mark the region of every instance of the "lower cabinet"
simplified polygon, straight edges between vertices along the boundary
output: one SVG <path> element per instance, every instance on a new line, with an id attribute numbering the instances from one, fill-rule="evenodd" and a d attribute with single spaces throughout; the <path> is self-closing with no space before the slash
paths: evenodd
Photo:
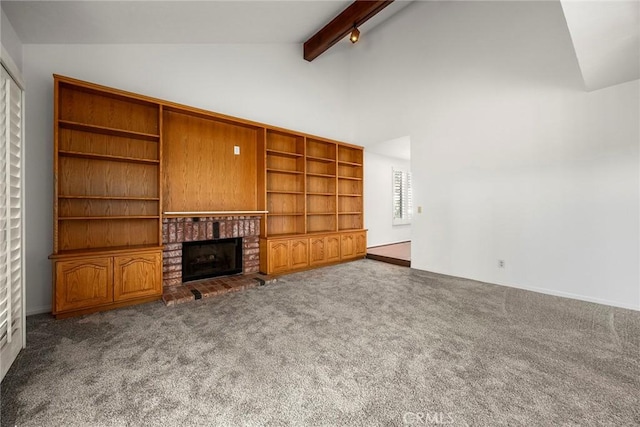
<path id="1" fill-rule="evenodd" d="M 267 246 L 267 255 L 261 258 L 267 260 L 266 268 L 260 268 L 266 270 L 272 273 L 276 273 L 303 268 L 308 266 L 309 262 L 308 239 L 292 239 L 268 241 Z"/>
<path id="2" fill-rule="evenodd" d="M 113 281 L 114 297 L 114 301 L 120 301 L 163 294 L 162 293 L 162 253 L 146 253 L 127 256 L 120 256 L 114 257 L 114 276 Z"/>
<path id="3" fill-rule="evenodd" d="M 283 241 L 270 241 L 268 244 L 268 256 L 266 258 L 268 262 L 268 269 L 272 272 L 281 272 L 289 270 L 289 251 L 290 243 L 287 239 Z"/>
<path id="4" fill-rule="evenodd" d="M 342 259 L 346 259 L 357 258 L 362 257 L 366 255 L 366 232 L 356 232 L 354 233 L 346 233 L 341 236 L 341 255 Z"/>
<path id="5" fill-rule="evenodd" d="M 108 304 L 113 301 L 113 288 L 112 284 L 113 270 L 113 257 L 108 257 L 72 260 L 60 260 L 55 262 L 55 289 L 54 314 L 61 312 Z"/>
<path id="6" fill-rule="evenodd" d="M 309 243 L 308 239 L 296 239 L 290 241 L 289 260 L 290 261 L 289 265 L 290 269 L 297 269 L 307 267 L 309 263 L 308 254 L 308 249 Z"/>
<path id="7" fill-rule="evenodd" d="M 162 297 L 162 254 L 161 249 L 147 252 L 121 253 L 112 255 L 76 256 L 59 256 L 54 259 L 54 289 L 53 314 L 60 317 L 67 315 L 79 314 L 106 309 L 110 306 L 125 305 L 141 299 L 147 300 Z"/>
<path id="8" fill-rule="evenodd" d="M 332 235 L 328 236 L 310 237 L 310 257 L 309 261 L 310 265 L 317 265 L 340 261 L 340 235 Z"/>
<path id="9" fill-rule="evenodd" d="M 311 267 L 317 267 L 322 265 L 361 258 L 366 255 L 366 231 L 358 231 L 356 232 L 349 232 L 325 234 L 316 234 L 303 237 L 261 239 L 260 245 L 261 251 L 261 272 L 268 274 L 284 273 Z"/>
<path id="10" fill-rule="evenodd" d="M 356 257 L 355 242 L 355 236 L 352 234 L 341 235 L 341 253 L 342 259 L 348 259 Z"/>

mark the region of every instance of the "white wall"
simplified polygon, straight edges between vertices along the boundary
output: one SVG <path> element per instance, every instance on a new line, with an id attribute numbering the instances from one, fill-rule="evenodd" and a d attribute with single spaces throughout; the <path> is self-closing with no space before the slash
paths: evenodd
<path id="1" fill-rule="evenodd" d="M 308 63 L 302 59 L 301 45 L 256 45 L 24 45 L 23 54 L 24 74 L 29 86 L 26 95 L 26 195 L 26 236 L 28 280 L 27 287 L 27 313 L 49 311 L 51 306 L 51 265 L 47 258 L 52 249 L 52 185 L 53 73 L 59 74 L 265 123 L 346 141 L 350 139 L 351 124 L 347 102 L 348 66 L 341 49 L 326 53 L 321 60 Z"/>
<path id="2" fill-rule="evenodd" d="M 51 268 L 47 258 L 52 248 L 52 72 L 280 126 L 361 144 L 411 135 L 415 202 L 426 209 L 412 221 L 413 263 L 416 268 L 640 309 L 638 144 L 639 84 L 635 81 L 586 94 L 559 3 L 552 2 L 416 2 L 364 36 L 347 59 L 338 45 L 312 63 L 303 62 L 298 45 L 64 45 L 24 45 L 23 72 L 27 84 L 26 125 L 27 312 L 50 310 Z M 506 269 L 497 269 L 497 259 L 506 260 Z M 375 213 L 366 210 L 367 223 Z"/>
<path id="3" fill-rule="evenodd" d="M 351 97 L 358 104 L 354 143 L 360 144 L 392 138 L 396 135 L 411 135 L 411 162 L 416 206 L 424 206 L 424 214 L 414 216 L 412 227 L 412 265 L 416 268 L 640 310 L 639 196 L 640 86 L 638 80 L 588 93 L 582 89 L 582 79 L 559 2 L 415 2 L 361 39 L 351 59 L 353 69 L 366 70 L 352 80 Z M 505 269 L 498 269 L 499 258 L 505 261 Z"/>
<path id="4" fill-rule="evenodd" d="M 13 27 L 3 11 L 0 9 L 0 38 L 1 44 L 19 71 L 22 69 L 22 44 Z"/>
<path id="5" fill-rule="evenodd" d="M 392 174 L 392 168 L 410 171 L 410 161 L 382 155 L 365 150 L 365 185 L 364 189 L 365 211 L 365 226 L 368 230 L 367 237 L 367 247 L 407 241 L 411 240 L 411 225 L 393 225 L 392 220 L 393 187 Z"/>

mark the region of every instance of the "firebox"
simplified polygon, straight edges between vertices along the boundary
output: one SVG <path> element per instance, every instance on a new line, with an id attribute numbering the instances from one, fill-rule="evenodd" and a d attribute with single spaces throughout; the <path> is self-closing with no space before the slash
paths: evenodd
<path id="1" fill-rule="evenodd" d="M 183 242 L 182 257 L 182 281 L 184 282 L 213 277 L 230 275 L 242 273 L 242 238 L 229 238 L 204 241 L 188 242 Z"/>

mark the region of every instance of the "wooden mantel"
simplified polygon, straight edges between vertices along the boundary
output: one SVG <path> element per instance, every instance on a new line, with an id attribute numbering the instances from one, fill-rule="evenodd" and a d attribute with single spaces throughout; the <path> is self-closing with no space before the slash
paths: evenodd
<path id="1" fill-rule="evenodd" d="M 269 213 L 269 211 L 263 210 L 249 210 L 245 211 L 191 211 L 169 212 L 163 212 L 163 217 L 193 217 L 216 216 L 220 215 L 229 216 L 252 215 L 261 215 Z"/>

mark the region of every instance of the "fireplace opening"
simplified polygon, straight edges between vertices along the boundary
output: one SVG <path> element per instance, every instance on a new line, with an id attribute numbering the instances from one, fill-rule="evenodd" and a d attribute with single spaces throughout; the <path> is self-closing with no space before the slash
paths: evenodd
<path id="1" fill-rule="evenodd" d="M 182 252 L 182 281 L 186 282 L 201 279 L 242 273 L 242 238 L 216 239 L 215 240 L 191 242 L 184 242 Z"/>

